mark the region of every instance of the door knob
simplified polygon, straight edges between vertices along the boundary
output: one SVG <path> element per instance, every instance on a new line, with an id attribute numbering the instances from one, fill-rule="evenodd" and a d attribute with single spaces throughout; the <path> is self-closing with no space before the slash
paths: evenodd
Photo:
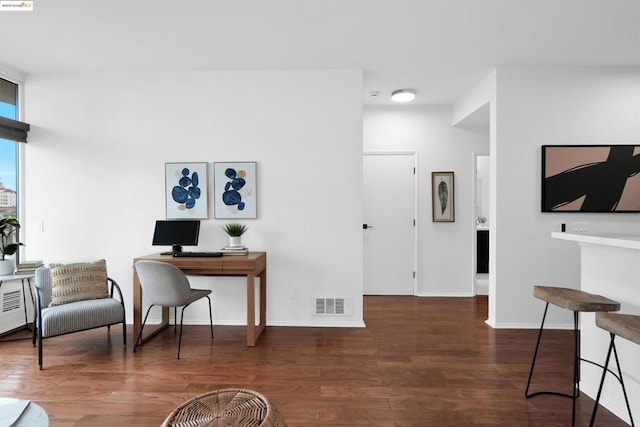
<path id="1" fill-rule="evenodd" d="M 364 224 L 363 225 L 363 229 L 373 228 L 373 226 L 372 225 Z"/>

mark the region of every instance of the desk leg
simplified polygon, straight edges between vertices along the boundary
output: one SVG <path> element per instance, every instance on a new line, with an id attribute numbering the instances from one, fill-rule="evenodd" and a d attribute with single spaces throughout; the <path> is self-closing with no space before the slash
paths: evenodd
<path id="1" fill-rule="evenodd" d="M 255 274 L 248 274 L 247 277 L 247 346 L 255 346 L 257 338 L 256 336 L 255 319 Z"/>
<path id="2" fill-rule="evenodd" d="M 134 265 L 133 272 L 133 289 L 134 293 L 133 298 L 133 309 L 134 313 L 133 328 L 133 339 L 136 340 L 142 325 L 142 291 L 136 269 Z M 141 339 L 141 344 L 147 341 L 168 326 L 169 310 L 167 307 L 162 307 L 162 322 L 158 325 L 145 325 L 145 331 L 149 331 Z"/>
<path id="3" fill-rule="evenodd" d="M 142 320 L 142 291 L 137 273 L 134 265 L 133 272 L 133 333 L 134 345 L 138 335 L 140 331 Z"/>
<path id="4" fill-rule="evenodd" d="M 266 268 L 261 272 L 259 276 L 260 280 L 260 320 L 257 331 L 256 340 L 258 339 L 266 327 L 266 312 L 267 290 L 267 272 Z"/>
<path id="5" fill-rule="evenodd" d="M 260 308 L 260 322 L 256 327 L 255 322 L 255 306 L 256 302 L 255 295 L 255 274 L 247 274 L 247 346 L 255 346 L 259 338 L 266 326 L 266 269 L 259 274 L 260 284 L 260 300 L 259 304 Z"/>

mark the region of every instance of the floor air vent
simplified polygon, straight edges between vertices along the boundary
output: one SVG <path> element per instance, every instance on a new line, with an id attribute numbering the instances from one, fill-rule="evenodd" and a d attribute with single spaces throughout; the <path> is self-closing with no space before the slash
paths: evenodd
<path id="1" fill-rule="evenodd" d="M 344 298 L 316 298 L 312 300 L 313 304 L 313 314 L 318 315 L 351 315 L 351 305 L 348 299 Z"/>

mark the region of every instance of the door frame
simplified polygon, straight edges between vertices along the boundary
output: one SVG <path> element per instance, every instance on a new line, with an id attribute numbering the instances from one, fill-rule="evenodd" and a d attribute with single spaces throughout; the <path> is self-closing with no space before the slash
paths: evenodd
<path id="1" fill-rule="evenodd" d="M 419 219 L 419 208 L 418 204 L 419 200 L 418 196 L 419 194 L 419 155 L 418 151 L 363 151 L 363 162 L 364 160 L 364 156 L 392 156 L 396 155 L 411 156 L 413 157 L 414 169 L 414 183 L 413 206 L 414 210 L 413 214 L 414 218 L 413 237 L 413 269 L 414 273 L 413 282 L 413 295 L 418 297 L 418 283 L 419 277 L 418 258 L 419 242 L 418 238 L 419 234 L 418 231 L 420 222 Z M 364 272 L 364 257 L 362 268 Z M 364 225 L 364 217 L 362 222 Z"/>

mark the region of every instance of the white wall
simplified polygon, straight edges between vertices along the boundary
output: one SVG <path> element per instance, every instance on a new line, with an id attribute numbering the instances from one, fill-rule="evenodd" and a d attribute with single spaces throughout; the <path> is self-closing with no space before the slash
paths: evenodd
<path id="1" fill-rule="evenodd" d="M 498 327 L 538 327 L 543 312 L 543 303 L 533 297 L 533 285 L 542 284 L 571 287 L 578 287 L 580 279 L 580 262 L 578 245 L 552 240 L 549 235 L 553 231 L 559 231 L 560 223 L 567 223 L 570 232 L 574 222 L 588 222 L 588 231 L 622 231 L 632 233 L 640 233 L 640 216 L 636 214 L 569 214 L 540 212 L 541 144 L 640 144 L 640 69 L 614 68 L 535 69 L 499 69 L 497 75 L 497 126 L 495 147 L 491 146 L 492 164 L 491 175 L 495 177 L 495 212 L 492 205 L 492 238 L 495 242 L 495 275 L 496 315 L 492 323 Z M 550 309 L 548 320 L 550 325 L 569 326 L 571 317 L 565 310 Z"/>
<path id="2" fill-rule="evenodd" d="M 477 156 L 477 176 L 476 199 L 477 207 L 476 212 L 477 216 L 485 217 L 486 224 L 490 224 L 490 198 L 489 200 L 490 192 L 490 160 L 489 156 Z"/>
<path id="3" fill-rule="evenodd" d="M 249 230 L 242 241 L 252 249 L 268 252 L 268 325 L 325 325 L 362 326 L 362 74 L 360 70 L 330 70 L 318 71 L 151 72 L 94 73 L 86 74 L 33 74 L 26 79 L 26 119 L 32 126 L 25 155 L 27 173 L 24 187 L 25 201 L 26 258 L 40 258 L 48 262 L 106 258 L 110 275 L 120 283 L 125 294 L 128 320 L 132 320 L 132 258 L 166 249 L 150 246 L 155 219 L 165 219 L 164 162 L 258 161 L 258 220 L 246 220 Z M 243 278 L 192 278 L 192 286 L 214 288 L 214 320 L 219 324 L 245 324 L 246 304 Z M 342 317 L 312 317 L 310 299 L 317 296 L 353 298 L 353 316 Z M 192 250 L 216 250 L 228 242 L 220 226 L 228 221 L 211 219 L 203 221 L 199 247 Z M 205 304 L 188 309 L 185 323 L 208 322 Z M 293 299 L 292 287 L 296 286 L 298 297 Z"/>
<path id="4" fill-rule="evenodd" d="M 473 242 L 475 231 L 473 188 L 475 179 L 474 153 L 488 154 L 489 143 L 485 133 L 453 127 L 451 123 L 451 109 L 447 106 L 424 107 L 418 106 L 403 107 L 391 106 L 387 107 L 367 107 L 364 111 L 364 152 L 418 152 L 418 296 L 472 296 L 475 272 L 473 262 L 474 257 Z M 431 171 L 455 171 L 455 223 L 432 223 L 431 188 Z"/>

